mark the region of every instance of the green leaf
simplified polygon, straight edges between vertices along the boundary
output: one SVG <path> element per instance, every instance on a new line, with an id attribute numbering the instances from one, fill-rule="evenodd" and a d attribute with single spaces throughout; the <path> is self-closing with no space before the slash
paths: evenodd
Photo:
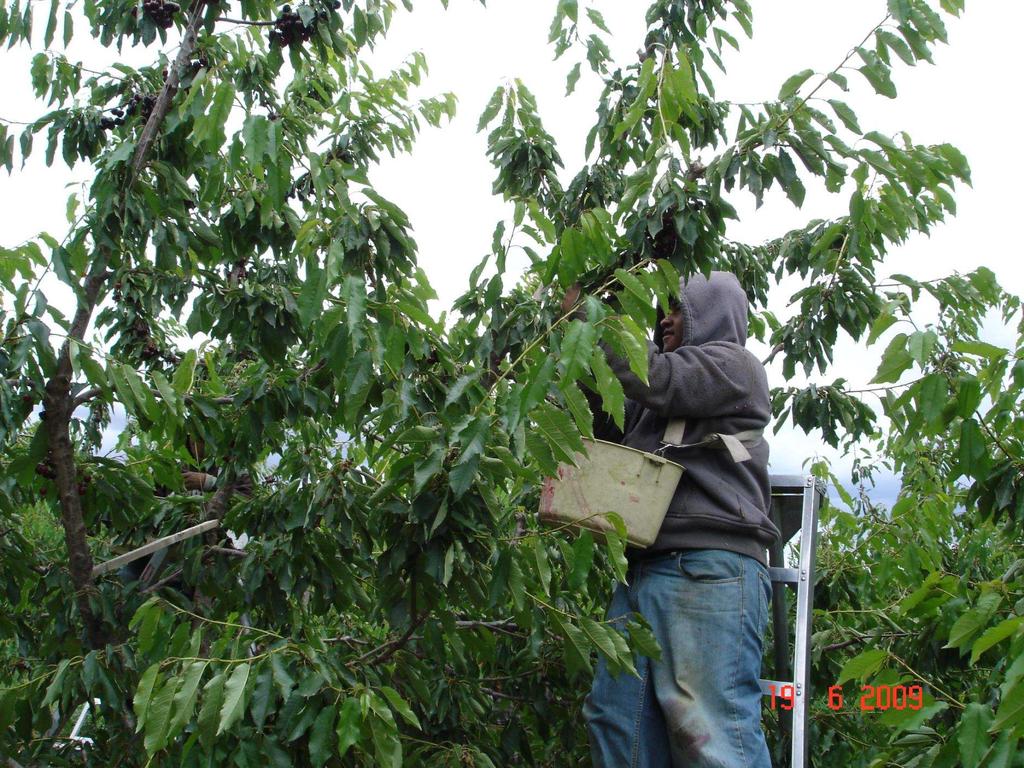
<path id="1" fill-rule="evenodd" d="M 551 570 L 548 561 L 548 555 L 544 543 L 540 537 L 536 537 L 533 542 L 533 549 L 539 578 L 545 595 L 550 594 Z"/>
<path id="2" fill-rule="evenodd" d="M 646 335 L 631 317 L 623 316 L 621 320 L 621 327 L 611 327 L 611 339 L 625 353 L 632 371 L 644 384 L 648 384 L 648 349 Z"/>
<path id="3" fill-rule="evenodd" d="M 168 739 L 174 739 L 191 719 L 196 705 L 199 684 L 208 664 L 207 660 L 191 662 L 185 673 L 180 687 L 174 696 L 173 705 L 174 713 L 168 731 Z"/>
<path id="4" fill-rule="evenodd" d="M 963 768 L 976 768 L 989 745 L 989 738 L 986 731 L 991 723 L 992 715 L 990 708 L 977 702 L 972 702 L 966 706 L 957 728 L 957 741 Z"/>
<path id="5" fill-rule="evenodd" d="M 161 663 L 157 662 L 148 667 L 141 677 L 133 701 L 133 708 L 137 721 L 136 732 L 141 731 L 147 721 L 149 708 Z"/>
<path id="6" fill-rule="evenodd" d="M 883 355 L 881 363 L 875 376 L 870 383 L 878 383 L 897 382 L 902 374 L 913 365 L 913 359 L 907 348 L 907 334 L 899 333 L 891 340 Z"/>
<path id="7" fill-rule="evenodd" d="M 884 64 L 880 64 L 871 66 L 867 65 L 860 67 L 859 70 L 878 94 L 894 99 L 897 97 L 897 91 L 887 69 Z"/>
<path id="8" fill-rule="evenodd" d="M 144 747 L 148 755 L 152 756 L 167 745 L 173 702 L 181 681 L 181 677 L 170 677 L 165 683 L 153 696 L 149 709 L 144 730 Z"/>
<path id="9" fill-rule="evenodd" d="M 447 408 L 460 399 L 470 385 L 476 382 L 480 376 L 480 372 L 475 372 L 459 377 L 449 390 L 446 396 L 443 407 Z M 432 433 L 435 438 L 436 434 Z"/>
<path id="10" fill-rule="evenodd" d="M 387 686 L 383 686 L 380 690 L 395 711 L 410 724 L 419 730 L 423 729 L 417 717 L 408 704 L 396 690 Z"/>
<path id="11" fill-rule="evenodd" d="M 580 616 L 580 628 L 593 645 L 599 649 L 605 656 L 613 660 L 618 658 L 615 647 L 615 643 L 608 633 L 616 631 L 605 625 L 601 624 L 586 616 Z"/>
<path id="12" fill-rule="evenodd" d="M 588 530 L 582 529 L 572 545 L 571 552 L 571 568 L 568 578 L 568 587 L 574 591 L 581 589 L 585 583 L 593 565 L 595 548 L 593 537 Z"/>
<path id="13" fill-rule="evenodd" d="M 1010 353 L 1008 349 L 983 342 L 975 340 L 969 341 L 958 341 L 953 343 L 952 347 L 953 351 L 979 356 L 995 360 L 1003 357 Z"/>
<path id="14" fill-rule="evenodd" d="M 640 653 L 657 661 L 661 659 L 662 654 L 662 650 L 650 627 L 633 620 L 630 620 L 627 625 L 633 644 Z"/>
<path id="15" fill-rule="evenodd" d="M 579 375 L 588 371 L 589 367 L 588 363 L 593 351 L 597 333 L 596 328 L 592 325 L 576 319 L 570 323 L 562 340 L 560 361 L 564 366 L 564 380 L 574 381 Z"/>
<path id="16" fill-rule="evenodd" d="M 950 636 L 945 648 L 963 648 L 975 634 L 979 632 L 991 619 L 1002 600 L 1001 595 L 995 592 L 988 592 L 981 595 L 974 606 L 959 617 L 950 630 Z"/>
<path id="17" fill-rule="evenodd" d="M 789 77 L 783 84 L 778 95 L 778 100 L 783 101 L 792 97 L 808 79 L 816 73 L 813 69 L 805 69 Z"/>
<path id="18" fill-rule="evenodd" d="M 851 108 L 842 101 L 834 100 L 828 100 L 828 102 L 841 122 L 851 131 L 858 134 L 862 134 L 856 115 Z"/>
<path id="19" fill-rule="evenodd" d="M 336 733 L 338 741 L 338 756 L 343 757 L 353 745 L 357 743 L 362 737 L 362 715 L 359 702 L 356 698 L 350 697 L 344 701 L 340 711 L 336 727 Z"/>
<path id="20" fill-rule="evenodd" d="M 994 720 L 988 730 L 991 734 L 1015 728 L 1024 720 L 1024 680 L 1018 680 L 1002 699 L 995 716 Z"/>
<path id="21" fill-rule="evenodd" d="M 972 416 L 980 404 L 983 397 L 980 382 L 974 376 L 962 376 L 957 379 L 955 390 L 957 407 L 956 414 L 965 418 Z"/>
<path id="22" fill-rule="evenodd" d="M 269 137 L 268 133 L 269 121 L 265 115 L 253 114 L 246 118 L 241 132 L 246 158 L 252 166 L 258 166 L 262 164 L 262 160 L 269 147 Z"/>
<path id="23" fill-rule="evenodd" d="M 179 365 L 172 378 L 172 385 L 174 389 L 179 395 L 183 396 L 189 393 L 193 386 L 195 370 L 197 362 L 197 354 L 195 350 L 189 350 L 184 355 L 182 361 Z"/>
<path id="24" fill-rule="evenodd" d="M 197 722 L 200 737 L 204 744 L 211 745 L 216 735 L 216 729 L 224 697 L 224 686 L 227 675 L 223 672 L 216 675 L 207 682 L 203 689 L 203 698 Z"/>
<path id="25" fill-rule="evenodd" d="M 643 304 L 648 304 L 651 300 L 651 295 L 649 291 L 639 278 L 624 269 L 619 268 L 615 270 L 614 274 L 621 284 Z"/>
<path id="26" fill-rule="evenodd" d="M 332 726 L 334 725 L 335 711 L 333 707 L 324 707 L 315 720 L 310 731 L 308 744 L 310 763 L 317 768 L 326 764 L 330 757 L 331 751 Z"/>
<path id="27" fill-rule="evenodd" d="M 883 332 L 895 323 L 897 319 L 887 306 L 885 307 L 872 324 L 871 329 L 866 342 L 869 346 L 875 342 Z"/>
<path id="28" fill-rule="evenodd" d="M 480 117 L 477 128 L 477 132 L 483 130 L 499 112 L 504 101 L 505 89 L 499 86 L 495 91 Z"/>
<path id="29" fill-rule="evenodd" d="M 441 471 L 443 465 L 444 451 L 438 446 L 427 455 L 425 460 L 417 463 L 414 472 L 412 491 L 414 495 L 418 495 L 423 489 L 428 481 Z"/>
<path id="30" fill-rule="evenodd" d="M 480 456 L 482 452 L 492 428 L 491 417 L 485 413 L 474 418 L 467 416 L 461 423 L 456 435 L 458 444 L 462 447 L 459 460 L 460 464 L 468 462 L 472 458 Z"/>
<path id="31" fill-rule="evenodd" d="M 935 331 L 928 331 L 917 331 L 910 335 L 907 344 L 909 353 L 914 360 L 924 369 L 937 343 L 938 339 Z"/>
<path id="32" fill-rule="evenodd" d="M 917 396 L 917 405 L 927 427 L 933 430 L 938 428 L 941 424 L 942 413 L 948 398 L 948 382 L 944 375 L 937 373 L 931 373 L 921 381 Z"/>
<path id="33" fill-rule="evenodd" d="M 553 617 L 558 625 L 564 640 L 563 646 L 566 665 L 569 670 L 577 669 L 590 673 L 591 669 L 589 661 L 591 646 L 583 632 L 561 615 L 555 614 Z"/>
<path id="34" fill-rule="evenodd" d="M 534 414 L 537 430 L 543 437 L 556 459 L 569 463 L 575 463 L 575 453 L 584 451 L 584 447 L 580 435 L 571 419 L 563 412 L 545 402 L 540 404 Z"/>
<path id="35" fill-rule="evenodd" d="M 143 381 L 137 372 L 129 366 L 121 366 L 120 369 L 132 392 L 133 397 L 139 406 L 141 413 L 153 421 L 158 421 L 164 411 L 157 402 L 150 389 Z"/>
<path id="36" fill-rule="evenodd" d="M 180 399 L 170 383 L 160 371 L 152 370 L 151 373 L 155 386 L 163 401 L 165 410 L 172 414 L 179 423 L 183 422 L 181 413 L 182 404 Z"/>
<path id="37" fill-rule="evenodd" d="M 987 446 L 984 435 L 976 421 L 972 418 L 967 418 L 962 421 L 961 425 L 959 455 L 959 469 L 961 473 L 977 477 L 981 474 L 983 469 L 987 466 Z"/>
<path id="38" fill-rule="evenodd" d="M 577 62 L 570 71 L 567 77 L 565 95 L 568 96 L 573 93 L 581 73 L 581 63 Z"/>
<path id="39" fill-rule="evenodd" d="M 69 659 L 64 659 L 59 663 L 53 678 L 48 686 L 41 705 L 46 708 L 60 697 L 63 687 L 64 682 L 70 663 Z"/>
<path id="40" fill-rule="evenodd" d="M 272 671 L 266 664 L 256 678 L 251 695 L 249 699 L 249 710 L 253 725 L 257 731 L 262 731 L 271 707 L 271 703 L 274 698 L 274 685 Z"/>
<path id="41" fill-rule="evenodd" d="M 547 356 L 531 367 L 525 378 L 525 387 L 522 395 L 520 413 L 524 415 L 529 413 L 535 406 L 545 398 L 556 369 L 556 362 L 551 356 Z"/>
<path id="42" fill-rule="evenodd" d="M 984 652 L 1016 633 L 1024 623 L 1024 616 L 1015 616 L 1006 619 L 985 631 L 972 645 L 971 664 L 975 664 Z"/>
<path id="43" fill-rule="evenodd" d="M 220 717 L 217 732 L 218 736 L 229 729 L 238 721 L 245 709 L 246 686 L 248 681 L 250 665 L 247 661 L 238 664 L 227 679 L 224 688 L 224 700 L 220 710 Z"/>
<path id="44" fill-rule="evenodd" d="M 422 425 L 415 425 L 404 431 L 394 439 L 393 444 L 402 445 L 408 445 L 424 443 L 433 443 L 440 438 L 440 431 L 435 427 L 430 427 Z"/>
<path id="45" fill-rule="evenodd" d="M 369 700 L 370 706 L 376 716 L 370 718 L 371 734 L 375 749 L 376 765 L 388 768 L 402 768 L 402 745 L 398 737 L 397 728 L 392 712 L 378 695 L 371 694 Z"/>
<path id="46" fill-rule="evenodd" d="M 603 534 L 607 560 L 611 563 L 615 578 L 620 581 L 625 582 L 628 563 L 625 557 L 625 549 L 626 535 L 624 523 L 619 515 L 613 512 L 608 512 L 603 516 L 615 526 L 616 530 L 606 530 Z"/>
<path id="47" fill-rule="evenodd" d="M 593 437 L 593 415 L 586 397 L 575 382 L 560 382 L 559 387 L 566 405 L 570 412 L 582 436 L 587 437 Z"/>
<path id="48" fill-rule="evenodd" d="M 1020 736 L 1012 735 L 1007 729 L 998 733 L 993 744 L 982 759 L 982 768 L 1011 768 L 1011 764 L 1016 754 L 1016 746 Z"/>
<path id="49" fill-rule="evenodd" d="M 273 653 L 270 658 L 270 665 L 274 680 L 278 687 L 282 700 L 287 700 L 290 696 L 295 684 L 293 679 L 285 666 L 280 653 Z"/>
<path id="50" fill-rule="evenodd" d="M 614 374 L 606 359 L 604 350 L 600 347 L 595 348 L 591 357 L 591 368 L 595 376 L 598 392 L 602 398 L 602 409 L 611 416 L 619 430 L 624 430 L 624 415 L 625 395 L 621 383 Z"/>
<path id="51" fill-rule="evenodd" d="M 367 299 L 366 286 L 363 278 L 350 275 L 344 279 L 341 293 L 346 305 L 346 319 L 352 351 L 358 351 L 361 347 L 365 335 L 363 329 L 366 317 L 366 303 Z"/>
<path id="52" fill-rule="evenodd" d="M 461 498 L 470 488 L 478 473 L 480 459 L 479 455 L 475 455 L 465 461 L 461 460 L 449 471 L 449 485 L 452 490 L 454 498 Z"/>
<path id="53" fill-rule="evenodd" d="M 589 253 L 589 243 L 583 233 L 574 228 L 566 228 L 562 234 L 559 245 L 558 277 L 561 284 L 566 285 L 575 281 L 584 270 L 587 257 Z"/>
<path id="54" fill-rule="evenodd" d="M 323 307 L 323 301 L 326 295 L 328 276 L 326 270 L 321 269 L 316 256 L 311 256 L 307 261 L 305 279 L 296 301 L 300 322 L 307 328 L 321 312 Z"/>
<path id="55" fill-rule="evenodd" d="M 837 686 L 851 680 L 863 680 L 878 671 L 888 656 L 887 651 L 880 649 L 870 649 L 848 660 L 842 669 L 836 681 Z"/>
<path id="56" fill-rule="evenodd" d="M 602 14 L 598 10 L 591 8 L 586 8 L 586 14 L 587 16 L 593 24 L 601 30 L 608 34 L 611 34 Z"/>
<path id="57" fill-rule="evenodd" d="M 666 62 L 668 69 L 665 74 L 663 88 L 660 95 L 665 119 L 670 122 L 675 122 L 682 112 L 686 111 L 691 105 L 697 102 L 698 96 L 690 62 L 681 48 L 678 51 L 680 58 L 678 66 L 672 66 Z"/>
<path id="58" fill-rule="evenodd" d="M 91 385 L 101 388 L 104 392 L 109 392 L 110 386 L 108 379 L 101 366 L 92 359 L 87 348 L 79 344 L 70 344 L 70 354 L 73 365 L 85 375 Z"/>

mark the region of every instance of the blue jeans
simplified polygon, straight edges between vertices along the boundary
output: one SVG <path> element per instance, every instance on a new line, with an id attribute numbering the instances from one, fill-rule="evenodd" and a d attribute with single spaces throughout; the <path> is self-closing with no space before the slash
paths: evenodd
<path id="1" fill-rule="evenodd" d="M 631 564 L 627 576 L 629 585 L 617 584 L 607 616 L 621 632 L 634 610 L 646 618 L 663 651 L 660 662 L 638 654 L 634 657 L 639 678 L 625 672 L 612 677 L 602 656 L 584 708 L 594 768 L 772 768 L 760 722 L 762 694 L 758 683 L 771 589 L 767 568 L 751 557 L 723 550 L 681 550 L 648 561 Z"/>

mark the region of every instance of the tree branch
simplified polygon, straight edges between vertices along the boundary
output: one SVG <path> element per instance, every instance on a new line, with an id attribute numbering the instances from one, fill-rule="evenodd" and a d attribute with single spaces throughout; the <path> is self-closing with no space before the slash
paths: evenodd
<path id="1" fill-rule="evenodd" d="M 201 24 L 205 6 L 205 0 L 193 0 L 190 16 L 184 31 L 183 38 L 173 65 L 167 69 L 167 77 L 144 127 L 132 159 L 130 175 L 126 187 L 126 193 L 131 187 L 146 163 L 152 146 L 156 140 L 160 129 L 180 80 L 180 73 L 187 65 L 190 60 L 196 44 L 198 28 Z"/>
<path id="2" fill-rule="evenodd" d="M 216 490 L 206 507 L 207 519 L 209 521 L 222 519 L 227 510 L 229 504 L 235 490 L 237 480 L 233 479 L 224 484 Z"/>

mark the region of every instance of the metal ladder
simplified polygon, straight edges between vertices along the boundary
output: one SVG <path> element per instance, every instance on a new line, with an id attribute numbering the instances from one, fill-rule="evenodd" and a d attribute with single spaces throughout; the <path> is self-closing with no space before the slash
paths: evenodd
<path id="1" fill-rule="evenodd" d="M 762 694 L 793 704 L 791 709 L 778 708 L 784 731 L 791 733 L 790 768 L 804 768 L 807 764 L 807 726 L 810 691 L 810 646 L 817 537 L 818 513 L 825 496 L 825 485 L 811 476 L 787 475 L 771 475 L 771 518 L 782 534 L 780 539 L 769 551 L 769 572 L 773 587 L 772 610 L 774 674 L 782 680 L 760 679 Z M 792 663 L 789 654 L 789 629 L 787 625 L 787 585 L 796 591 L 796 614 Z M 783 549 L 798 532 L 800 534 L 799 565 L 795 568 L 785 567 Z"/>

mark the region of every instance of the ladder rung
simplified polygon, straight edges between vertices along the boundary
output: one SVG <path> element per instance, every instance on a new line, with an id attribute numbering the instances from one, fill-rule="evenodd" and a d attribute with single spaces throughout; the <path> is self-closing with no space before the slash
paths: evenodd
<path id="1" fill-rule="evenodd" d="M 770 578 L 772 582 L 790 583 L 796 584 L 801 580 L 798 568 L 792 568 L 770 567 L 769 572 Z"/>
<path id="2" fill-rule="evenodd" d="M 774 686 L 774 693 L 780 697 L 783 686 L 790 686 L 795 689 L 794 683 L 789 681 L 781 681 L 766 679 L 760 679 L 759 684 L 763 695 L 768 696 L 772 695 L 772 690 L 771 686 Z"/>

